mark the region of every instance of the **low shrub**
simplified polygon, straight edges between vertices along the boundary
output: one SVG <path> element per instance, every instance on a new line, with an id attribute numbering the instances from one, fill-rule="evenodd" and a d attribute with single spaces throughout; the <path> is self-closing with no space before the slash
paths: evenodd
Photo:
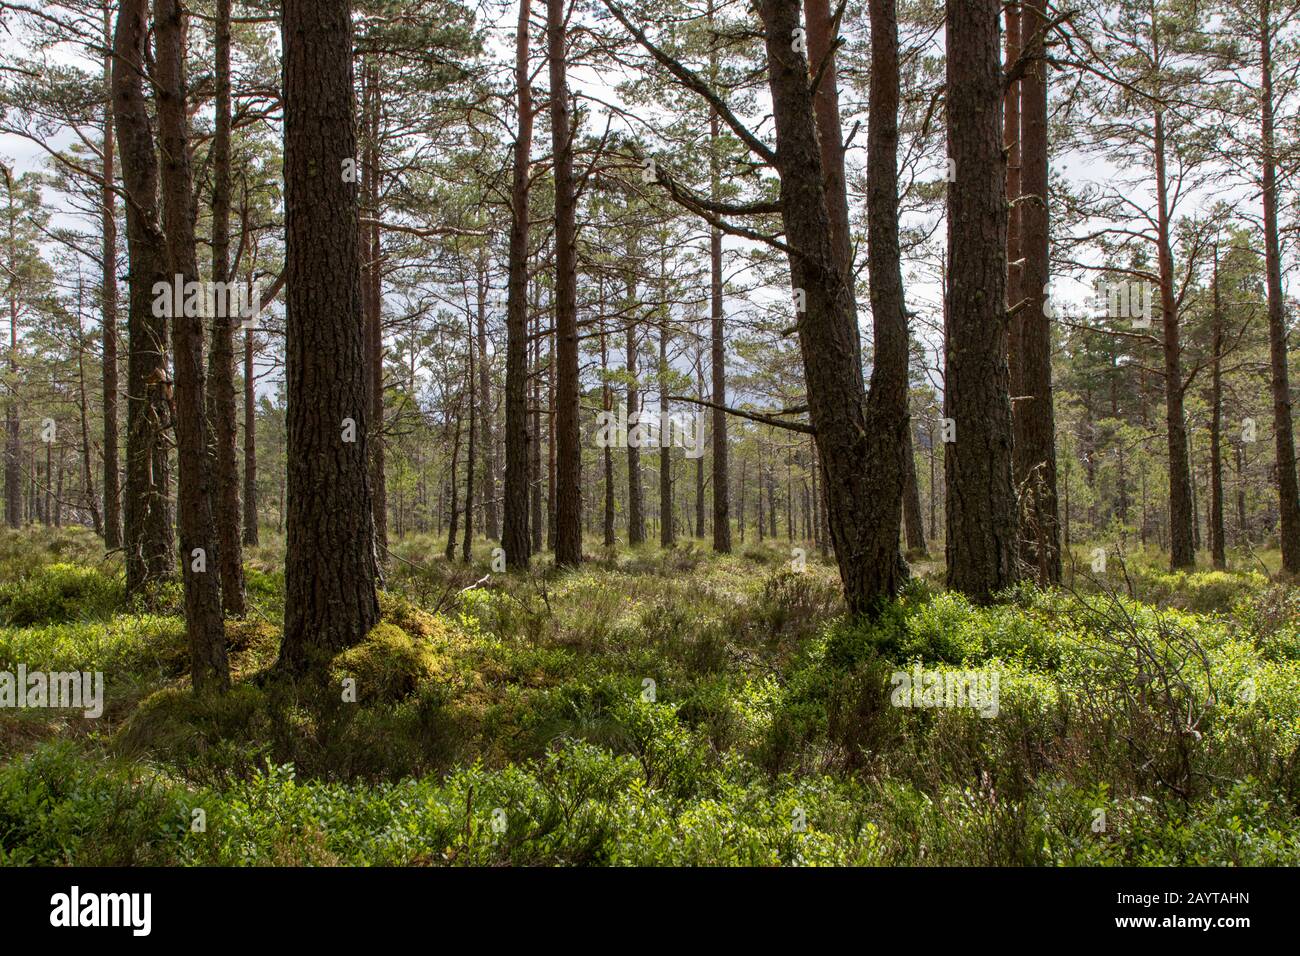
<path id="1" fill-rule="evenodd" d="M 106 619 L 125 605 L 125 589 L 122 577 L 97 568 L 64 563 L 55 563 L 39 567 L 27 576 L 0 585 L 0 624 L 14 627 Z"/>

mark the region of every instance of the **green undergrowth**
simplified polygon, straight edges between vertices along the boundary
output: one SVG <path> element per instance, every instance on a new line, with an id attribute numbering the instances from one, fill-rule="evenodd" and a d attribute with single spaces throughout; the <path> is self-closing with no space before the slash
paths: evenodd
<path id="1" fill-rule="evenodd" d="M 720 558 L 701 546 L 602 553 L 577 572 L 490 575 L 491 549 L 481 544 L 469 566 L 446 564 L 433 538 L 397 541 L 381 601 L 381 622 L 360 644 L 335 656 L 319 681 L 288 682 L 275 671 L 284 588 L 270 545 L 249 558 L 250 617 L 226 624 L 235 684 L 226 695 L 196 696 L 188 686 L 183 620 L 162 600 L 149 612 L 125 602 L 118 569 L 71 532 L 68 539 L 0 537 L 0 561 L 25 568 L 0 589 L 0 668 L 103 670 L 107 689 L 103 719 L 46 711 L 0 711 L 0 861 L 57 864 L 691 864 L 1044 865 L 1295 864 L 1300 861 L 1300 599 L 1297 590 L 1253 570 L 1172 575 L 1130 559 L 1123 575 L 1075 576 L 1062 591 L 1017 587 L 981 608 L 921 575 L 873 622 L 844 616 L 835 569 L 810 552 L 805 571 L 792 568 L 789 550 L 771 542 Z M 899 674 L 997 683 L 995 706 L 898 706 Z"/>

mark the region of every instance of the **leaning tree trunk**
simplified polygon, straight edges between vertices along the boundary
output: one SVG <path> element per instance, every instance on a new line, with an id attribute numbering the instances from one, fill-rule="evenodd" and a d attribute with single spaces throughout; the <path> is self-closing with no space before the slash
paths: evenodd
<path id="1" fill-rule="evenodd" d="M 533 115 L 528 71 L 529 0 L 520 0 L 516 42 L 517 132 L 514 146 L 511 221 L 508 256 L 505 409 L 505 467 L 502 544 L 508 569 L 528 568 L 531 548 L 529 521 L 530 485 L 530 443 L 527 400 L 528 358 L 528 321 L 527 270 L 529 207 L 529 156 L 531 148 Z"/>
<path id="2" fill-rule="evenodd" d="M 947 527 L 946 546 L 948 586 L 982 602 L 1016 580 L 1018 522 L 1012 472 L 1012 414 L 1008 391 L 1007 340 L 1008 321 L 1005 301 L 1007 208 L 1001 118 L 1003 96 L 997 0 L 950 0 L 947 6 L 947 109 L 950 158 L 955 165 L 955 180 L 948 185 L 949 276 L 945 366 L 945 405 L 957 431 L 945 454 Z"/>
<path id="3" fill-rule="evenodd" d="M 224 689 L 231 682 L 222 615 L 221 546 L 212 510 L 213 488 L 206 419 L 203 356 L 203 308 L 180 307 L 179 293 L 198 280 L 194 217 L 194 197 L 188 150 L 187 119 L 188 94 L 185 72 L 185 25 L 179 0 L 155 0 L 156 74 L 163 201 L 169 263 L 177 287 L 172 310 L 175 380 L 175 426 L 179 472 L 177 517 L 193 688 L 199 692 Z"/>
<path id="4" fill-rule="evenodd" d="M 816 433 L 826 494 L 830 533 L 850 612 L 871 613 L 898 590 L 901 568 L 898 558 L 903 473 L 901 459 L 906 421 L 906 319 L 899 300 L 896 309 L 887 308 L 889 292 L 874 316 L 876 350 L 871 399 L 865 398 L 858 352 L 852 276 L 844 272 L 831 240 L 831 221 L 807 61 L 792 40 L 799 28 L 799 0 L 763 0 L 760 10 L 764 26 L 777 146 L 774 158 L 781 180 L 781 208 L 796 304 L 806 308 L 796 317 L 812 426 Z M 891 196 L 892 164 L 877 153 L 868 166 L 880 176 L 871 184 L 873 221 Z M 873 107 L 869 139 L 873 149 L 885 148 L 897 138 L 896 113 Z M 891 96 L 888 64 L 873 72 L 874 95 L 887 106 Z M 872 34 L 883 33 L 897 37 L 889 28 L 876 27 Z M 893 80 L 892 99 L 897 103 L 897 85 Z M 887 258 L 889 249 L 872 252 Z"/>
<path id="5" fill-rule="evenodd" d="M 582 561 L 581 451 L 579 417 L 579 373 L 577 316 L 576 203 L 573 164 L 573 140 L 566 72 L 565 0 L 547 0 L 547 30 L 550 82 L 550 96 L 555 192 L 555 245 L 556 273 L 554 307 L 557 350 L 556 359 L 556 399 L 553 411 L 555 439 L 555 564 L 561 567 L 575 567 Z"/>
<path id="6" fill-rule="evenodd" d="M 866 414 L 883 421 L 906 414 L 906 370 L 907 316 L 899 259 L 897 191 L 897 143 L 898 82 L 896 9 L 891 3 L 870 10 L 880 40 L 872 48 L 873 68 L 879 75 L 873 90 L 872 117 L 869 121 L 868 216 L 869 247 L 877 252 L 868 259 L 872 293 L 873 325 L 876 333 L 877 363 L 881 361 L 880 347 L 884 347 L 883 368 L 874 364 Z M 827 0 L 805 0 L 810 68 L 816 85 L 814 103 L 831 228 L 831 241 L 840 272 L 847 277 L 853 303 L 854 362 L 861 367 L 861 347 L 853 280 L 854 273 L 834 51 L 834 24 Z M 903 486 L 895 498 L 893 465 L 886 483 L 890 499 L 904 512 L 908 474 L 909 426 L 901 431 L 901 448 L 888 433 L 877 437 L 873 454 L 895 458 Z M 901 557 L 897 561 L 901 573 L 906 564 Z M 890 522 L 897 532 L 898 522 Z"/>
<path id="7" fill-rule="evenodd" d="M 833 44 L 835 37 L 834 24 L 829 0 L 804 0 L 809 66 L 813 78 L 818 84 L 814 92 L 814 106 L 831 228 L 831 242 L 841 269 L 848 275 L 853 275 L 852 250 L 846 177 L 843 159 L 844 149 L 839 103 L 837 76 Z M 855 350 L 861 363 L 860 330 L 855 318 L 854 326 Z M 856 295 L 850 282 L 850 293 L 853 297 L 856 316 Z"/>
<path id="8" fill-rule="evenodd" d="M 154 315 L 154 285 L 170 283 L 165 240 L 158 219 L 158 171 L 150 115 L 143 92 L 148 3 L 144 0 L 122 0 L 115 29 L 112 75 L 114 116 L 126 202 L 128 277 L 127 463 L 123 513 L 127 594 L 141 594 L 174 575 L 175 564 L 170 509 L 169 451 L 166 431 L 172 420 L 170 377 L 168 373 L 169 333 L 165 315 Z"/>
<path id="9" fill-rule="evenodd" d="M 376 549 L 368 462 L 371 419 L 362 318 L 356 178 L 342 175 L 356 155 L 356 122 L 353 110 L 352 27 L 349 0 L 284 0 L 282 22 L 284 69 L 284 148 L 287 288 L 286 369 L 288 404 L 288 510 L 285 625 L 278 666 L 292 673 L 327 664 L 328 654 L 358 643 L 378 620 Z"/>

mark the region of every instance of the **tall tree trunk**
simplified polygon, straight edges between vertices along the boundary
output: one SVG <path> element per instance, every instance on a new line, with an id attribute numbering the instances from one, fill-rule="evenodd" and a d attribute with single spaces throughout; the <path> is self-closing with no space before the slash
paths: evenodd
<path id="1" fill-rule="evenodd" d="M 839 105 L 837 75 L 833 44 L 836 34 L 829 0 L 803 0 L 807 30 L 808 63 L 812 79 L 818 83 L 814 93 L 814 107 L 834 255 L 845 275 L 853 276 L 853 258 L 844 163 L 844 147 Z M 856 319 L 856 293 L 850 280 L 849 293 L 854 302 L 854 350 L 860 367 L 861 363 L 860 329 Z"/>
<path id="2" fill-rule="evenodd" d="M 54 513 L 52 492 L 53 486 L 53 458 L 52 453 L 54 445 L 53 441 L 45 442 L 46 449 L 44 479 L 44 501 L 42 509 L 42 517 L 44 525 L 48 527 L 54 524 L 53 513 Z"/>
<path id="3" fill-rule="evenodd" d="M 1246 509 L 1244 445 L 1237 443 L 1234 447 L 1235 455 L 1235 467 L 1237 474 L 1236 508 L 1237 512 L 1237 527 L 1238 533 L 1237 540 L 1238 546 L 1247 546 L 1250 541 L 1249 528 Z"/>
<path id="4" fill-rule="evenodd" d="M 288 399 L 288 512 L 285 623 L 278 666 L 293 673 L 327 665 L 329 653 L 357 644 L 378 620 L 376 545 L 368 464 L 372 418 L 367 386 L 365 337 L 362 324 L 357 187 L 341 174 L 356 155 L 356 122 L 353 110 L 352 30 L 349 0 L 284 0 L 282 21 L 287 294 L 286 373 Z"/>
<path id="5" fill-rule="evenodd" d="M 381 213 L 379 207 L 381 185 L 379 104 L 381 95 L 377 65 L 372 62 L 368 66 L 365 152 L 362 168 L 365 204 L 371 221 L 365 225 L 361 247 L 364 258 L 362 299 L 365 327 L 367 375 L 372 429 L 369 467 L 372 495 L 372 511 L 380 572 L 386 563 L 388 541 L 384 391 L 382 303 L 382 251 L 379 224 Z"/>
<path id="6" fill-rule="evenodd" d="M 660 328 L 658 377 L 660 398 L 659 420 L 660 470 L 660 523 L 661 543 L 662 547 L 671 547 L 675 544 L 676 532 L 672 502 L 673 483 L 669 441 L 670 417 L 667 382 L 669 371 L 667 350 L 669 337 L 668 320 L 665 314 Z"/>
<path id="7" fill-rule="evenodd" d="M 573 167 L 573 137 L 566 72 L 565 0 L 547 0 L 547 30 L 550 84 L 550 98 L 555 190 L 555 246 L 556 268 L 554 319 L 558 349 L 556 356 L 556 400 L 553 410 L 556 466 L 555 561 L 560 568 L 578 566 L 582 557 L 581 447 L 579 417 L 579 372 L 577 318 L 576 202 Z"/>
<path id="8" fill-rule="evenodd" d="M 1191 480 L 1193 545 L 1194 549 L 1198 551 L 1202 548 L 1200 515 L 1195 476 L 1194 441 L 1189 438 L 1189 473 Z"/>
<path id="9" fill-rule="evenodd" d="M 633 546 L 642 544 L 646 541 L 644 506 L 644 496 L 640 462 L 640 446 L 629 439 L 627 443 L 628 493 L 628 530 L 629 544 Z M 640 400 L 637 376 L 637 322 L 631 321 L 627 327 L 625 360 L 628 383 L 626 399 L 628 429 L 630 433 L 636 428 L 639 434 Z M 628 302 L 635 304 L 635 280 L 628 275 Z"/>
<path id="10" fill-rule="evenodd" d="M 1224 341 L 1223 317 L 1219 281 L 1219 256 L 1217 242 L 1214 251 L 1211 377 L 1210 460 L 1210 538 L 1213 567 L 1217 570 L 1226 569 L 1226 556 L 1223 503 L 1221 435 L 1222 415 L 1222 356 Z"/>
<path id="11" fill-rule="evenodd" d="M 114 118 L 111 104 L 113 57 L 112 1 L 103 0 L 103 30 L 106 53 L 103 62 L 103 81 L 111 99 L 105 110 L 102 134 L 101 199 L 102 335 L 103 455 L 104 490 L 104 538 L 106 547 L 111 550 L 122 547 L 122 531 L 118 420 L 118 353 L 117 230 L 114 184 Z"/>
<path id="12" fill-rule="evenodd" d="M 1279 531 L 1283 570 L 1291 574 L 1300 574 L 1300 484 L 1297 479 L 1297 467 L 1288 373 L 1287 333 L 1281 274 L 1281 256 L 1278 221 L 1278 192 L 1274 122 L 1274 90 L 1272 48 L 1271 0 L 1260 0 L 1261 114 L 1262 180 L 1272 397 L 1280 526 Z"/>
<path id="13" fill-rule="evenodd" d="M 712 409 L 712 444 L 713 547 L 716 552 L 726 554 L 732 551 L 730 519 L 727 416 L 720 406 Z M 722 232 L 715 228 L 710 235 L 711 357 L 711 397 L 717 407 L 727 403 L 726 386 L 725 336 L 723 288 Z M 716 154 L 719 137 L 719 122 L 715 113 L 710 120 L 711 144 L 711 184 L 713 198 L 720 198 L 720 163 Z"/>
<path id="14" fill-rule="evenodd" d="M 556 545 L 556 364 L 555 334 L 553 330 L 549 338 L 547 364 L 548 401 L 547 408 L 547 489 L 546 512 L 546 531 L 547 549 L 554 553 Z"/>
<path id="15" fill-rule="evenodd" d="M 84 499 L 91 514 L 95 534 L 103 536 L 103 526 L 100 507 L 94 484 L 93 461 L 93 447 L 90 436 L 89 409 L 85 373 L 85 339 L 82 324 L 82 291 L 79 285 L 77 319 L 78 344 L 77 359 L 79 411 L 82 445 L 82 474 Z"/>
<path id="16" fill-rule="evenodd" d="M 63 498 L 63 493 L 65 470 L 64 446 L 60 444 L 60 453 L 58 462 L 57 479 L 55 486 L 55 491 L 53 509 L 53 523 L 56 528 L 62 526 Z"/>
<path id="17" fill-rule="evenodd" d="M 929 539 L 938 541 L 939 533 L 937 514 L 938 492 L 936 444 L 932 425 L 927 427 L 928 446 L 928 467 L 929 487 L 928 491 L 929 533 Z"/>
<path id="18" fill-rule="evenodd" d="M 467 316 L 467 370 L 466 393 L 468 404 L 468 435 L 466 469 L 465 523 L 462 554 L 462 560 L 466 563 L 470 562 L 473 530 L 474 495 L 476 456 L 477 379 L 473 319 Z M 478 300 L 480 315 L 485 305 L 485 291 L 480 285 Z"/>
<path id="19" fill-rule="evenodd" d="M 767 515 L 768 519 L 768 536 L 775 539 L 777 535 L 777 506 L 775 492 L 775 465 L 770 463 L 765 479 L 768 503 Z"/>
<path id="20" fill-rule="evenodd" d="M 1051 355 L 1051 329 L 1046 307 L 1046 289 L 1050 275 L 1047 63 L 1045 59 L 1046 18 L 1040 0 L 1023 0 L 1023 30 L 1027 54 L 1033 57 L 1021 82 L 1020 186 L 1024 199 L 1019 205 L 1024 266 L 1007 299 L 1013 307 L 1026 297 L 1028 301 L 1011 321 L 1017 332 L 1013 349 L 1017 370 L 1012 379 L 1014 439 L 1014 478 L 1023 500 L 1019 509 L 1021 559 L 1034 570 L 1041 587 L 1061 582 L 1061 562 Z"/>
<path id="21" fill-rule="evenodd" d="M 904 454 L 905 482 L 903 502 L 903 514 L 904 534 L 908 551 L 915 557 L 925 557 L 927 548 L 923 525 L 919 490 L 913 445 L 912 429 L 909 423 L 906 439 L 907 443 Z"/>
<path id="22" fill-rule="evenodd" d="M 713 548 L 716 553 L 731 553 L 732 541 L 730 520 L 729 455 L 727 440 L 727 416 L 720 406 L 726 406 L 726 389 L 724 296 L 722 231 L 713 227 L 710 231 L 710 294 L 711 312 L 710 335 L 711 399 L 717 405 L 711 410 L 712 492 Z M 710 197 L 715 201 L 721 201 L 720 120 L 716 111 L 711 109 L 709 149 L 710 163 Z M 719 59 L 716 47 L 711 44 L 709 55 L 710 82 L 717 83 Z M 714 24 L 716 10 L 714 0 L 708 0 L 708 15 L 710 27 Z"/>
<path id="23" fill-rule="evenodd" d="M 1022 268 L 1023 245 L 1021 232 L 1023 187 L 1021 178 L 1022 162 L 1022 148 L 1021 107 L 1022 83 L 1018 81 L 1008 84 L 1004 94 L 1003 139 L 1007 159 L 1006 176 L 1006 196 L 1009 203 L 1006 246 L 1008 263 L 1006 301 L 1009 309 L 1017 305 L 1023 296 Z M 1010 315 L 1008 326 L 1008 364 L 1010 393 L 1014 396 L 1023 395 L 1020 365 L 1022 327 L 1025 313 L 1023 309 Z M 1009 73 L 1022 51 L 1022 16 L 1019 2 L 1009 2 L 1004 10 L 1005 26 L 1005 66 Z"/>
<path id="24" fill-rule="evenodd" d="M 702 454 L 695 461 L 696 496 L 695 505 L 695 538 L 703 538 L 705 531 L 705 477 L 704 460 Z M 698 345 L 698 338 L 695 358 L 696 384 L 698 397 L 702 400 L 706 399 L 703 370 L 703 357 L 702 350 Z M 700 426 L 701 430 L 703 426 L 702 420 Z"/>
<path id="25" fill-rule="evenodd" d="M 497 504 L 496 465 L 496 445 L 493 403 L 491 393 L 491 366 L 488 360 L 487 337 L 487 295 L 489 284 L 487 246 L 480 251 L 479 270 L 479 280 L 482 286 L 480 294 L 480 306 L 477 317 L 478 403 L 482 450 L 482 473 L 481 494 L 484 531 L 487 538 L 494 541 L 501 539 Z"/>
<path id="26" fill-rule="evenodd" d="M 1071 544 L 1071 520 L 1069 487 L 1070 465 L 1067 457 L 1065 471 L 1065 478 L 1063 490 L 1063 539 L 1064 547 L 1068 553 Z M 1146 488 L 1145 483 L 1146 477 L 1144 470 L 1142 487 L 1143 503 L 1143 519 L 1141 535 L 1141 542 L 1145 548 L 1145 539 L 1147 526 L 1146 519 Z"/>
<path id="27" fill-rule="evenodd" d="M 885 497 L 880 506 L 889 508 L 889 517 L 874 539 L 876 548 L 883 549 L 889 534 L 896 560 L 892 586 L 896 589 L 906 565 L 897 555 L 901 515 L 909 474 L 915 491 L 908 398 L 909 339 L 907 309 L 901 271 L 897 175 L 899 84 L 896 0 L 874 0 L 869 6 L 872 35 L 872 77 L 868 131 L 868 259 L 874 339 L 873 369 L 867 401 L 868 454 L 882 472 L 877 492 Z M 852 283 L 852 259 L 845 264 Z M 922 535 L 919 550 L 924 554 L 924 539 Z"/>
<path id="28" fill-rule="evenodd" d="M 22 522 L 19 412 L 16 391 L 18 379 L 17 345 L 18 339 L 19 304 L 16 283 L 11 283 L 7 306 L 9 317 L 9 345 L 7 358 L 9 386 L 6 390 L 5 479 L 6 522 L 10 528 L 19 528 Z M 8 191 L 7 228 L 8 251 L 15 266 L 17 257 L 16 207 L 12 183 Z"/>
<path id="29" fill-rule="evenodd" d="M 237 325 L 236 297 L 228 293 L 219 300 L 226 304 L 213 318 L 209 368 L 208 414 L 212 429 L 212 479 L 215 490 L 212 506 L 219 546 L 222 603 L 226 614 L 241 618 L 247 611 L 242 558 L 240 483 L 236 449 L 238 428 L 236 414 L 234 332 Z M 236 283 L 229 264 L 231 95 L 230 50 L 231 0 L 217 0 L 215 32 L 216 85 L 214 137 L 212 147 L 212 277 L 214 284 L 227 284 L 232 290 Z"/>
<path id="30" fill-rule="evenodd" d="M 244 353 L 244 434 L 243 438 L 244 466 L 243 526 L 243 543 L 247 546 L 257 546 L 259 542 L 258 509 L 257 505 L 256 416 L 254 332 L 251 328 L 245 332 Z"/>
<path id="31" fill-rule="evenodd" d="M 1189 453 L 1184 408 L 1185 391 L 1181 368 L 1180 328 L 1174 289 L 1174 266 L 1171 243 L 1163 108 L 1157 108 L 1154 119 L 1154 145 L 1156 165 L 1158 254 L 1162 318 L 1169 476 L 1170 563 L 1173 570 L 1195 567 L 1194 523 Z"/>
<path id="32" fill-rule="evenodd" d="M 540 553 L 543 549 L 543 528 L 541 442 L 541 390 L 540 313 L 537 300 L 539 283 L 533 282 L 533 324 L 532 427 L 530 443 L 530 473 L 531 507 L 529 528 L 531 536 L 532 553 Z"/>
<path id="33" fill-rule="evenodd" d="M 884 373 L 877 376 L 875 367 L 867 397 L 868 415 L 891 421 L 899 412 L 897 350 L 897 332 L 901 327 L 904 347 L 901 412 L 906 421 L 906 365 L 907 313 L 899 263 L 897 188 L 897 117 L 898 105 L 896 4 L 876 11 L 887 34 L 872 50 L 873 63 L 879 55 L 886 75 L 872 88 L 877 108 L 884 112 L 869 123 L 869 248 L 878 246 L 887 253 L 869 257 L 874 332 L 887 346 Z M 853 311 L 854 364 L 861 370 L 862 356 L 851 237 L 834 50 L 836 27 L 828 0 L 805 0 L 810 70 L 815 83 L 814 104 L 831 231 L 832 248 L 841 274 L 845 276 Z M 904 509 L 904 495 L 893 495 L 896 468 L 905 483 L 910 472 L 906 460 L 907 424 L 899 435 L 876 435 L 870 454 L 894 459 L 883 482 L 891 502 Z M 900 554 L 895 558 L 900 575 L 907 565 Z M 898 521 L 889 522 L 897 531 Z"/>
<path id="34" fill-rule="evenodd" d="M 948 194 L 949 265 L 945 367 L 945 414 L 955 422 L 956 434 L 945 455 L 947 532 L 946 547 L 948 586 L 982 602 L 1017 579 L 1017 514 L 1012 472 L 1012 419 L 1007 366 L 1005 158 L 1002 149 L 1002 78 L 997 0 L 951 0 L 947 6 L 947 106 L 949 150 L 956 173 Z"/>
<path id="35" fill-rule="evenodd" d="M 743 457 L 740 462 L 741 466 L 739 481 L 739 497 L 736 526 L 740 542 L 743 546 L 745 538 L 745 513 L 746 469 L 747 463 Z"/>
<path id="36" fill-rule="evenodd" d="M 603 451 L 604 481 L 605 486 L 603 530 L 603 542 L 606 548 L 612 548 L 616 545 L 614 472 L 612 442 L 606 442 Z M 611 414 L 613 405 L 613 394 L 608 378 L 608 353 L 606 332 L 602 324 L 599 338 L 600 344 L 602 379 L 602 409 L 607 418 Z M 600 284 L 600 309 L 603 321 L 605 308 L 603 280 Z"/>
<path id="37" fill-rule="evenodd" d="M 800 483 L 800 536 L 804 542 L 813 540 L 813 509 L 809 502 L 809 483 L 804 478 Z"/>
<path id="38" fill-rule="evenodd" d="M 529 0 L 519 0 L 516 43 L 515 77 L 517 101 L 517 129 L 514 147 L 510 237 L 508 258 L 505 407 L 505 473 L 503 511 L 503 548 L 507 565 L 510 569 L 525 569 L 529 566 L 530 546 L 529 510 L 530 488 L 530 455 L 536 452 L 538 438 L 535 425 L 530 444 L 527 401 L 528 361 L 528 291 L 529 159 L 532 137 L 533 111 L 529 81 Z"/>
<path id="39" fill-rule="evenodd" d="M 227 688 L 230 678 L 222 616 L 221 545 L 213 513 L 213 488 L 205 408 L 205 374 L 203 364 L 203 309 L 191 310 L 187 307 L 172 309 L 177 449 L 179 472 L 177 517 L 193 688 L 198 692 Z M 189 161 L 187 123 L 188 92 L 185 71 L 185 24 L 179 0 L 155 0 L 156 72 L 163 205 L 169 261 L 176 285 L 186 289 L 199 279 L 194 226 L 194 192 Z"/>
<path id="40" fill-rule="evenodd" d="M 448 539 L 445 550 L 445 557 L 448 562 L 453 561 L 458 533 L 459 508 L 458 503 L 458 473 L 459 455 L 461 446 L 462 418 L 458 409 L 455 416 L 454 438 L 448 485 L 450 498 L 449 511 L 450 518 Z"/>
<path id="41" fill-rule="evenodd" d="M 793 458 L 792 454 L 787 449 L 786 460 L 786 480 L 785 484 L 786 500 L 786 524 L 788 541 L 793 542 L 795 538 L 795 512 L 793 490 L 793 478 L 792 474 Z"/>
<path id="42" fill-rule="evenodd" d="M 814 442 L 811 452 L 811 465 L 810 469 L 811 489 L 813 536 L 814 543 L 821 554 L 826 555 L 826 543 L 823 535 L 822 520 L 823 495 L 819 480 L 818 458 Z"/>
<path id="43" fill-rule="evenodd" d="M 148 3 L 144 0 L 122 0 L 115 28 L 112 73 L 114 115 L 126 204 L 127 247 L 129 260 L 128 293 L 127 470 L 123 512 L 127 594 L 143 594 L 155 584 L 173 576 L 175 567 L 170 509 L 169 449 L 166 434 L 172 419 L 170 376 L 167 372 L 169 332 L 165 314 L 154 315 L 154 286 L 169 283 L 166 243 L 158 219 L 158 169 L 150 115 L 143 92 Z"/>
<path id="44" fill-rule="evenodd" d="M 906 318 L 899 301 L 897 311 L 882 306 L 874 311 L 876 350 L 871 397 L 864 396 L 861 365 L 857 357 L 856 317 L 851 275 L 845 273 L 833 248 L 831 223 L 807 61 L 791 40 L 799 26 L 799 0 L 762 0 L 760 11 L 764 24 L 777 147 L 774 158 L 781 178 L 781 204 L 794 290 L 806 308 L 797 321 L 812 426 L 817 434 L 831 536 L 850 612 L 871 613 L 895 593 L 901 581 L 898 554 L 901 515 L 903 431 L 906 427 Z M 881 78 L 891 73 L 887 55 L 873 51 L 873 99 L 879 97 L 869 132 L 869 170 L 878 177 L 868 187 L 873 194 L 871 220 L 888 234 L 874 203 L 888 201 L 895 178 L 894 164 L 878 151 L 897 139 L 896 112 L 887 108 L 890 101 L 897 103 L 897 82 Z M 884 51 L 897 42 L 891 6 L 886 25 L 873 28 L 873 47 L 879 33 Z M 877 235 L 872 234 L 872 255 L 889 257 L 888 249 L 877 249 Z"/>

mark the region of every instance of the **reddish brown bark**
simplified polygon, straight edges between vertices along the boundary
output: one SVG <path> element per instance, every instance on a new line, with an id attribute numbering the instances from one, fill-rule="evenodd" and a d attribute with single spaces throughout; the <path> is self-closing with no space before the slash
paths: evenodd
<path id="1" fill-rule="evenodd" d="M 556 399 L 553 407 L 555 462 L 555 563 L 562 567 L 574 567 L 582 561 L 581 449 L 579 419 L 579 379 L 577 313 L 576 204 L 573 165 L 573 138 L 566 70 L 567 66 L 565 0 L 547 0 L 547 31 L 550 84 L 550 111 L 554 165 L 555 201 L 555 248 L 556 270 L 554 309 L 557 351 L 555 374 Z"/>

